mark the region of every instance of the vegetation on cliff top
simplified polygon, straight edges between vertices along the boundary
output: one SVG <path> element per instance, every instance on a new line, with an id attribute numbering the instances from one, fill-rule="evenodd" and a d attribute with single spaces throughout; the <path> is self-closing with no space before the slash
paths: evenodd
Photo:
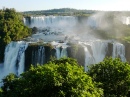
<path id="1" fill-rule="evenodd" d="M 26 16 L 35 15 L 44 15 L 48 16 L 49 15 L 62 16 L 89 16 L 94 13 L 98 11 L 94 10 L 79 10 L 71 8 L 63 8 L 59 9 L 55 9 L 47 10 L 31 11 L 26 11 L 22 13 Z"/>
<path id="2" fill-rule="evenodd" d="M 25 37 L 29 36 L 31 34 L 31 30 L 26 26 L 25 26 L 23 22 L 20 14 L 15 11 L 15 9 L 9 9 L 8 8 L 0 10 L 0 46 L 6 45 L 7 44 L 11 42 L 12 41 L 20 40 L 24 38 Z"/>
<path id="3" fill-rule="evenodd" d="M 123 62 L 119 59 L 117 58 L 113 59 L 111 58 L 105 58 L 107 59 L 103 59 L 105 60 L 97 64 L 91 65 L 89 69 L 88 74 L 92 77 L 94 81 L 102 83 L 100 84 L 102 85 L 98 86 L 104 90 L 104 97 L 129 97 L 130 95 L 128 95 L 130 88 L 130 66 L 127 62 Z"/>

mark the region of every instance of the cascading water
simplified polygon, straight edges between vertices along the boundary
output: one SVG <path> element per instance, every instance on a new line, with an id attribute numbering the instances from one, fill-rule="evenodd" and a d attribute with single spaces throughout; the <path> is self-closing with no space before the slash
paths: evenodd
<path id="1" fill-rule="evenodd" d="M 115 42 L 113 43 L 106 41 L 102 42 L 104 41 L 95 41 L 91 42 L 88 42 L 83 44 L 85 53 L 85 66 L 84 64 L 85 68 L 85 72 L 86 71 L 89 69 L 86 67 L 92 64 L 95 64 L 100 62 L 103 61 L 103 60 L 106 56 L 107 51 L 108 47 L 108 43 L 111 43 L 113 45 L 113 49 L 111 57 L 112 56 L 114 58 L 121 58 L 122 61 L 126 61 L 125 54 L 125 46 L 123 44 Z"/>
<path id="2" fill-rule="evenodd" d="M 68 56 L 67 53 L 67 48 L 66 47 L 62 47 L 61 56 L 62 57 L 67 57 Z"/>
<path id="3" fill-rule="evenodd" d="M 87 66 L 94 63 L 94 59 L 92 55 L 90 53 L 87 47 L 84 46 L 85 56 L 85 62 L 84 67 L 86 72 L 88 69 L 88 67 Z"/>
<path id="4" fill-rule="evenodd" d="M 45 62 L 44 63 L 45 55 L 45 50 L 43 46 L 40 46 L 38 52 L 38 63 L 40 64 L 44 64 Z"/>
<path id="5" fill-rule="evenodd" d="M 77 18 L 72 16 L 43 16 L 35 17 L 31 16 L 30 19 L 30 21 L 28 18 L 24 18 L 24 22 L 26 26 L 27 25 L 30 27 L 36 27 L 40 28 L 47 27 L 67 27 L 68 25 L 71 26 L 75 25 L 77 20 Z"/>
<path id="6" fill-rule="evenodd" d="M 96 42 L 92 42 L 91 47 L 94 59 L 94 63 L 96 63 L 101 62 L 104 58 L 106 54 L 107 46 L 108 43 L 107 42 L 99 41 L 94 41 Z M 99 58 L 99 56 L 100 56 L 100 57 Z"/>
<path id="7" fill-rule="evenodd" d="M 68 56 L 67 51 L 67 44 L 66 46 L 63 44 L 64 45 L 60 44 L 63 46 L 58 46 L 60 45 L 56 46 L 56 58 L 59 59 L 65 57 L 67 57 Z"/>
<path id="8" fill-rule="evenodd" d="M 24 42 L 21 41 L 17 42 L 12 42 L 6 46 L 5 52 L 5 56 L 3 66 L 1 66 L 0 77 L 1 80 L 2 78 L 10 73 L 13 73 L 19 75 L 23 72 L 24 72 L 24 57 L 25 59 L 24 55 L 25 57 L 24 53 L 26 49 L 28 46 L 28 44 Z"/>
<path id="9" fill-rule="evenodd" d="M 78 24 L 83 23 L 84 26 L 85 24 L 95 28 L 100 27 L 102 23 L 107 23 L 106 19 L 102 16 L 101 18 L 100 16 L 102 15 L 99 14 L 105 14 L 103 13 L 98 14 L 100 15 L 96 16 L 94 14 L 94 16 L 87 18 L 81 18 L 70 16 L 46 16 L 32 17 L 30 18 L 30 22 L 29 27 L 35 27 L 33 26 L 40 28 L 48 27 L 55 28 L 60 27 L 58 28 L 62 29 L 66 28 L 65 29 L 69 27 L 74 27 L 73 31 L 74 29 L 74 32 L 77 26 L 75 25 L 80 25 Z M 95 39 L 92 42 L 92 39 L 89 39 L 89 41 L 85 42 L 83 46 L 84 46 L 85 56 L 86 56 L 85 61 L 85 66 L 88 65 L 98 63 L 102 61 L 106 56 L 106 55 L 108 48 L 108 44 L 109 42 L 104 41 Z M 115 43 L 113 43 L 113 51 L 111 56 L 114 58 L 116 57 L 120 57 L 124 62 L 125 60 L 123 45 L 122 46 L 118 44 L 118 45 Z M 61 45 L 57 44 L 56 49 L 56 55 L 57 59 L 59 59 L 64 56 L 67 56 L 67 52 L 66 48 L 65 48 Z M 25 23 L 25 25 L 28 19 L 24 19 Z M 40 34 L 39 38 L 40 36 L 40 38 L 44 37 Z M 53 37 L 54 39 L 54 37 L 58 38 L 55 36 L 51 36 L 51 38 Z M 127 21 L 128 23 L 128 19 L 127 17 Z M 82 29 L 79 30 L 82 31 Z M 44 40 L 45 38 L 45 37 L 43 38 Z M 37 53 L 36 51 L 35 53 Z M 46 36 L 47 38 L 47 35 Z"/>
<path id="10" fill-rule="evenodd" d="M 4 68 L 4 72 L 5 70 L 7 74 L 12 73 L 14 73 L 18 75 L 22 73 L 24 70 L 24 52 L 26 49 L 28 45 L 27 43 L 21 41 L 19 42 L 12 42 L 6 46 L 5 53 L 4 66 L 3 70 Z"/>
<path id="11" fill-rule="evenodd" d="M 61 58 L 61 53 L 60 48 L 62 47 L 56 47 L 56 58 L 59 59 Z"/>
<path id="12" fill-rule="evenodd" d="M 69 56 L 67 54 L 67 50 L 66 49 L 68 48 L 62 47 L 56 47 L 56 58 L 59 59 L 65 57 Z"/>
<path id="13" fill-rule="evenodd" d="M 122 19 L 121 19 L 123 24 L 129 25 L 130 23 L 130 17 L 123 16 Z"/>
<path id="14" fill-rule="evenodd" d="M 85 65 L 85 70 L 87 70 L 87 66 L 89 66 L 89 65 L 101 62 L 105 57 L 106 55 L 107 46 L 107 42 L 97 41 L 89 41 L 91 42 L 86 42 L 84 47 L 85 55 L 85 63 L 84 67 Z"/>
<path id="15" fill-rule="evenodd" d="M 113 45 L 113 52 L 112 57 L 114 58 L 118 57 L 121 58 L 122 61 L 126 61 L 125 54 L 125 46 L 123 44 L 114 42 Z"/>
<path id="16" fill-rule="evenodd" d="M 32 64 L 35 65 L 40 64 L 41 65 L 45 63 L 45 50 L 43 46 L 39 46 L 38 49 L 32 52 Z"/>
<path id="17" fill-rule="evenodd" d="M 22 43 L 20 46 L 17 57 L 18 71 L 18 75 L 19 75 L 24 72 L 24 66 L 25 62 L 24 64 L 25 60 L 25 53 L 24 53 L 28 46 L 28 44 L 26 43 Z"/>
<path id="18" fill-rule="evenodd" d="M 29 27 L 38 27 L 38 29 L 40 29 L 45 27 L 49 27 L 53 29 L 58 28 L 58 29 L 68 29 L 68 30 L 65 30 L 65 31 L 62 30 L 59 30 L 57 31 L 57 29 L 55 31 L 49 32 L 50 33 L 56 34 L 52 36 L 49 34 L 48 33 L 44 33 L 44 37 L 43 37 L 43 33 L 38 33 L 39 34 L 39 36 L 37 35 L 37 38 L 36 39 L 42 39 L 46 41 L 46 37 L 50 35 L 50 37 L 47 38 L 51 38 L 53 41 L 58 41 L 58 42 L 53 42 L 52 45 L 55 47 L 56 53 L 54 53 L 54 56 L 56 56 L 57 59 L 63 58 L 62 57 L 67 57 L 69 54 L 67 54 L 67 48 L 68 46 L 66 45 L 66 43 L 63 43 L 69 41 L 73 43 L 73 40 L 75 44 L 78 41 L 74 39 L 75 37 L 66 37 L 67 35 L 65 37 L 62 37 L 63 34 L 64 34 L 64 32 L 69 31 L 69 36 L 72 36 L 70 34 L 73 34 L 71 32 L 77 31 L 75 30 L 76 28 L 80 23 L 78 23 L 78 21 L 82 22 L 82 20 L 80 21 L 80 19 L 78 20 L 78 18 L 77 17 L 73 17 L 73 16 L 39 16 L 39 17 L 31 17 L 29 21 L 27 18 L 24 18 L 24 20 L 23 20 L 26 25 L 28 25 Z M 115 57 L 120 57 L 122 61 L 126 61 L 126 59 L 125 59 L 125 48 L 123 44 L 120 43 L 104 41 L 104 40 L 96 40 L 96 38 L 93 39 L 93 41 L 92 41 L 92 38 L 87 34 L 88 37 L 86 39 L 86 36 L 84 34 L 82 34 L 82 29 L 78 30 L 79 32 L 81 32 L 81 34 L 80 33 L 78 33 L 78 35 L 77 36 L 80 36 L 82 34 L 82 35 L 84 35 L 84 39 L 82 41 L 86 41 L 89 38 L 89 41 L 81 43 L 84 48 L 84 52 L 85 52 L 85 62 L 84 61 L 82 62 L 83 64 L 80 64 L 85 66 L 85 71 L 87 71 L 87 66 L 97 63 L 101 62 L 106 57 L 106 54 L 108 49 L 108 43 L 112 44 L 112 47 L 113 47 L 111 53 L 113 53 L 110 56 L 112 56 L 114 59 Z M 12 42 L 6 46 L 6 49 L 5 49 L 5 59 L 3 64 L 0 64 L 0 80 L 9 73 L 15 73 L 15 74 L 20 75 L 24 71 L 24 64 L 25 61 L 25 51 L 28 46 L 28 43 L 25 43 L 25 42 Z M 30 58 L 30 63 L 32 62 L 33 65 L 46 63 L 46 54 L 45 54 L 45 49 L 44 46 L 37 46 L 32 49 L 32 52 L 31 52 L 29 57 L 32 57 Z M 85 23 L 95 28 L 97 28 L 101 22 L 101 19 L 98 19 L 96 17 L 90 18 L 90 20 L 85 20 Z M 56 32 L 63 31 L 62 34 L 57 34 Z M 61 41 L 62 40 L 57 38 L 58 35 L 61 37 L 63 41 Z M 126 20 L 128 25 L 129 21 L 128 20 L 129 18 Z M 67 41 L 64 41 L 65 40 L 65 37 L 66 37 L 66 39 Z M 68 28 L 73 28 L 73 29 L 68 29 Z M 79 57 L 75 57 L 80 59 Z M 94 21 L 97 20 L 97 22 Z M 102 23 L 104 20 L 102 20 Z M 32 38 L 35 38 L 36 36 Z M 59 43 L 59 40 L 60 40 L 60 43 Z M 81 24 L 80 26 L 82 26 Z M 29 63 L 28 65 L 30 65 Z"/>

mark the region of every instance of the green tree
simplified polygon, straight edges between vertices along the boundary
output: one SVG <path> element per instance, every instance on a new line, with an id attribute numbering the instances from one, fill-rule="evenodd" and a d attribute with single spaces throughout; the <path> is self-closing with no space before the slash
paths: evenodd
<path id="1" fill-rule="evenodd" d="M 129 89 L 130 91 L 130 65 L 125 62 L 125 63 L 120 60 L 121 59 L 116 58 L 114 59 L 110 58 L 106 58 L 105 60 L 104 58 L 104 61 L 99 63 L 99 64 L 92 65 L 89 70 L 88 73 L 93 79 L 94 81 L 102 83 L 99 87 L 104 89 L 104 96 L 107 97 L 126 97 L 126 94 L 127 96 Z"/>
<path id="2" fill-rule="evenodd" d="M 29 71 L 27 71 L 24 73 L 19 77 L 18 78 L 11 74 L 12 75 L 9 75 L 3 79 L 4 86 L 2 88 L 4 97 L 100 97 L 103 93 L 102 89 L 98 88 L 97 89 L 96 83 L 93 82 L 91 77 L 84 72 L 84 69 L 80 66 L 78 65 L 76 61 L 71 62 L 72 60 L 68 58 L 69 59 L 60 59 L 59 62 L 56 60 L 54 60 L 46 64 L 41 66 L 39 65 L 35 68 L 32 66 Z M 62 63 L 59 63 L 60 62 Z M 73 64 L 70 64 L 71 63 Z"/>
<path id="3" fill-rule="evenodd" d="M 3 56 L 3 53 L 6 45 L 12 41 L 15 41 L 20 40 L 28 36 L 32 33 L 31 29 L 24 25 L 22 19 L 21 20 L 21 15 L 14 10 L 16 9 L 9 9 L 8 8 L 0 10 L 0 56 Z M 1 57 L 0 60 L 2 59 Z"/>
<path id="4" fill-rule="evenodd" d="M 10 41 L 14 41 L 19 40 L 25 37 L 26 37 L 31 34 L 31 30 L 23 24 L 23 23 L 20 17 L 20 14 L 15 11 L 15 9 L 11 9 L 5 8 L 7 9 L 0 10 L 0 43 L 1 45 L 5 45 L 9 43 Z"/>

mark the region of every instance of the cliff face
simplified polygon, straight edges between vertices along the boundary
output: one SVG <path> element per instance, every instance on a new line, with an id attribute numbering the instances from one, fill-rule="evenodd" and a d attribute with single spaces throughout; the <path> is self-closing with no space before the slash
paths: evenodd
<path id="1" fill-rule="evenodd" d="M 49 60 L 50 62 L 51 57 L 53 57 L 57 58 L 56 50 L 57 49 L 49 46 L 35 45 L 29 45 L 25 52 L 25 70 L 28 70 L 29 69 L 31 64 L 35 66 L 37 64 L 44 64 L 48 62 Z M 78 63 L 83 66 L 85 65 L 85 51 L 83 46 L 75 44 L 70 45 L 69 47 L 67 47 L 66 51 L 67 49 L 67 54 L 68 56 L 66 57 L 69 57 L 77 59 Z M 130 62 L 130 44 L 128 43 L 124 43 L 125 49 L 125 57 L 128 62 Z M 113 57 L 113 43 L 108 43 L 108 45 L 106 51 L 106 57 Z M 93 57 L 93 52 L 91 47 L 89 45 L 87 46 L 88 50 Z M 62 51 L 62 49 L 60 49 L 60 54 Z M 120 56 L 116 56 L 119 57 L 120 59 Z"/>
<path id="2" fill-rule="evenodd" d="M 127 62 L 129 62 L 130 64 L 130 43 L 124 43 L 125 47 L 125 55 Z"/>
<path id="3" fill-rule="evenodd" d="M 68 56 L 69 57 L 77 59 L 77 60 L 80 65 L 84 65 L 85 63 L 85 55 L 84 48 L 80 45 L 74 45 L 72 46 L 67 48 Z"/>
<path id="4" fill-rule="evenodd" d="M 36 45 L 29 45 L 25 52 L 25 71 L 29 69 L 31 65 L 31 64 L 35 66 L 38 64 L 41 64 L 39 65 L 43 64 L 47 63 L 50 59 L 52 57 L 50 56 L 55 57 L 55 54 L 56 50 L 51 48 L 50 46 Z"/>
<path id="5" fill-rule="evenodd" d="M 50 62 L 51 57 L 53 57 L 57 58 L 56 53 L 56 48 L 53 48 L 49 46 L 37 45 L 29 45 L 25 52 L 25 71 L 29 69 L 31 65 L 31 64 L 35 66 L 38 64 L 44 64 L 48 62 L 49 60 Z M 77 61 L 78 61 L 80 65 L 84 65 L 85 63 L 85 57 L 84 48 L 80 45 L 74 45 L 70 47 L 69 47 L 66 49 L 67 51 L 68 56 L 66 57 L 69 57 L 77 59 Z M 63 49 L 60 49 L 60 53 L 61 53 Z"/>
<path id="6" fill-rule="evenodd" d="M 107 43 L 107 47 L 106 49 L 98 48 L 97 45 L 95 45 L 95 50 L 92 49 L 92 45 L 85 45 L 85 46 L 78 44 L 67 44 L 70 46 L 66 48 L 61 48 L 54 46 L 46 44 L 43 45 L 43 44 L 40 45 L 36 43 L 35 45 L 29 44 L 26 50 L 24 51 L 18 50 L 18 55 L 20 52 L 24 52 L 25 54 L 25 58 L 23 58 L 24 60 L 23 64 L 25 65 L 25 71 L 29 69 L 31 65 L 31 64 L 35 66 L 38 64 L 44 64 L 51 60 L 51 58 L 55 57 L 56 58 L 58 59 L 64 56 L 65 56 L 77 59 L 78 63 L 83 66 L 88 63 L 92 64 L 96 64 L 93 62 L 97 62 L 95 58 L 100 59 L 103 53 L 104 55 L 106 57 L 113 57 L 114 54 L 116 58 L 117 57 L 122 58 L 122 54 L 124 59 L 125 58 L 130 64 L 130 43 L 124 43 L 120 44 L 120 42 L 118 45 L 113 43 Z M 93 54 L 96 52 L 106 52 L 99 54 L 100 53 Z M 87 52 L 89 52 L 90 53 L 86 53 L 85 51 L 85 47 L 87 48 Z M 0 57 L 0 60 L 4 60 L 4 57 L 3 59 L 1 55 Z M 121 46 L 126 50 L 118 49 L 122 47 Z M 86 56 L 86 54 L 90 54 L 90 56 Z M 102 44 L 99 44 L 99 48 L 101 45 Z M 22 57 L 18 56 L 16 57 L 20 57 L 20 58 Z M 86 61 L 90 61 L 88 62 L 86 63 Z M 115 45 L 116 47 L 114 50 Z M 123 52 L 124 50 L 125 52 L 125 53 Z M 20 46 L 19 49 L 21 48 Z M 98 43 L 94 43 L 96 44 Z M 103 45 L 105 45 L 104 43 Z M 12 54 L 11 56 L 13 56 Z"/>
<path id="7" fill-rule="evenodd" d="M 113 48 L 113 44 L 112 43 L 108 43 L 108 47 L 106 53 L 106 57 L 111 57 L 112 56 Z"/>
<path id="8" fill-rule="evenodd" d="M 3 63 L 4 62 L 4 58 L 5 46 L 4 46 L 0 48 L 0 63 Z"/>

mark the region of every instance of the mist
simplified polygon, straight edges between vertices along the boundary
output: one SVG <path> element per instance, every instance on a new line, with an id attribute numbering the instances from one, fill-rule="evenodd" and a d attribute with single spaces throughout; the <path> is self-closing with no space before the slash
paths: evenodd
<path id="1" fill-rule="evenodd" d="M 39 28 L 38 29 L 38 32 L 32 36 L 33 38 L 46 40 L 50 41 L 55 40 L 64 40 L 66 36 L 67 37 L 71 40 L 77 40 L 84 41 L 102 39 L 121 39 L 126 36 L 130 35 L 130 31 L 129 22 L 130 19 L 128 14 L 124 12 L 111 12 L 101 11 L 103 12 L 98 12 L 88 17 L 82 16 L 47 16 L 31 17 L 30 20 L 31 22 L 29 23 L 26 19 L 25 24 L 32 28 L 35 27 Z"/>

